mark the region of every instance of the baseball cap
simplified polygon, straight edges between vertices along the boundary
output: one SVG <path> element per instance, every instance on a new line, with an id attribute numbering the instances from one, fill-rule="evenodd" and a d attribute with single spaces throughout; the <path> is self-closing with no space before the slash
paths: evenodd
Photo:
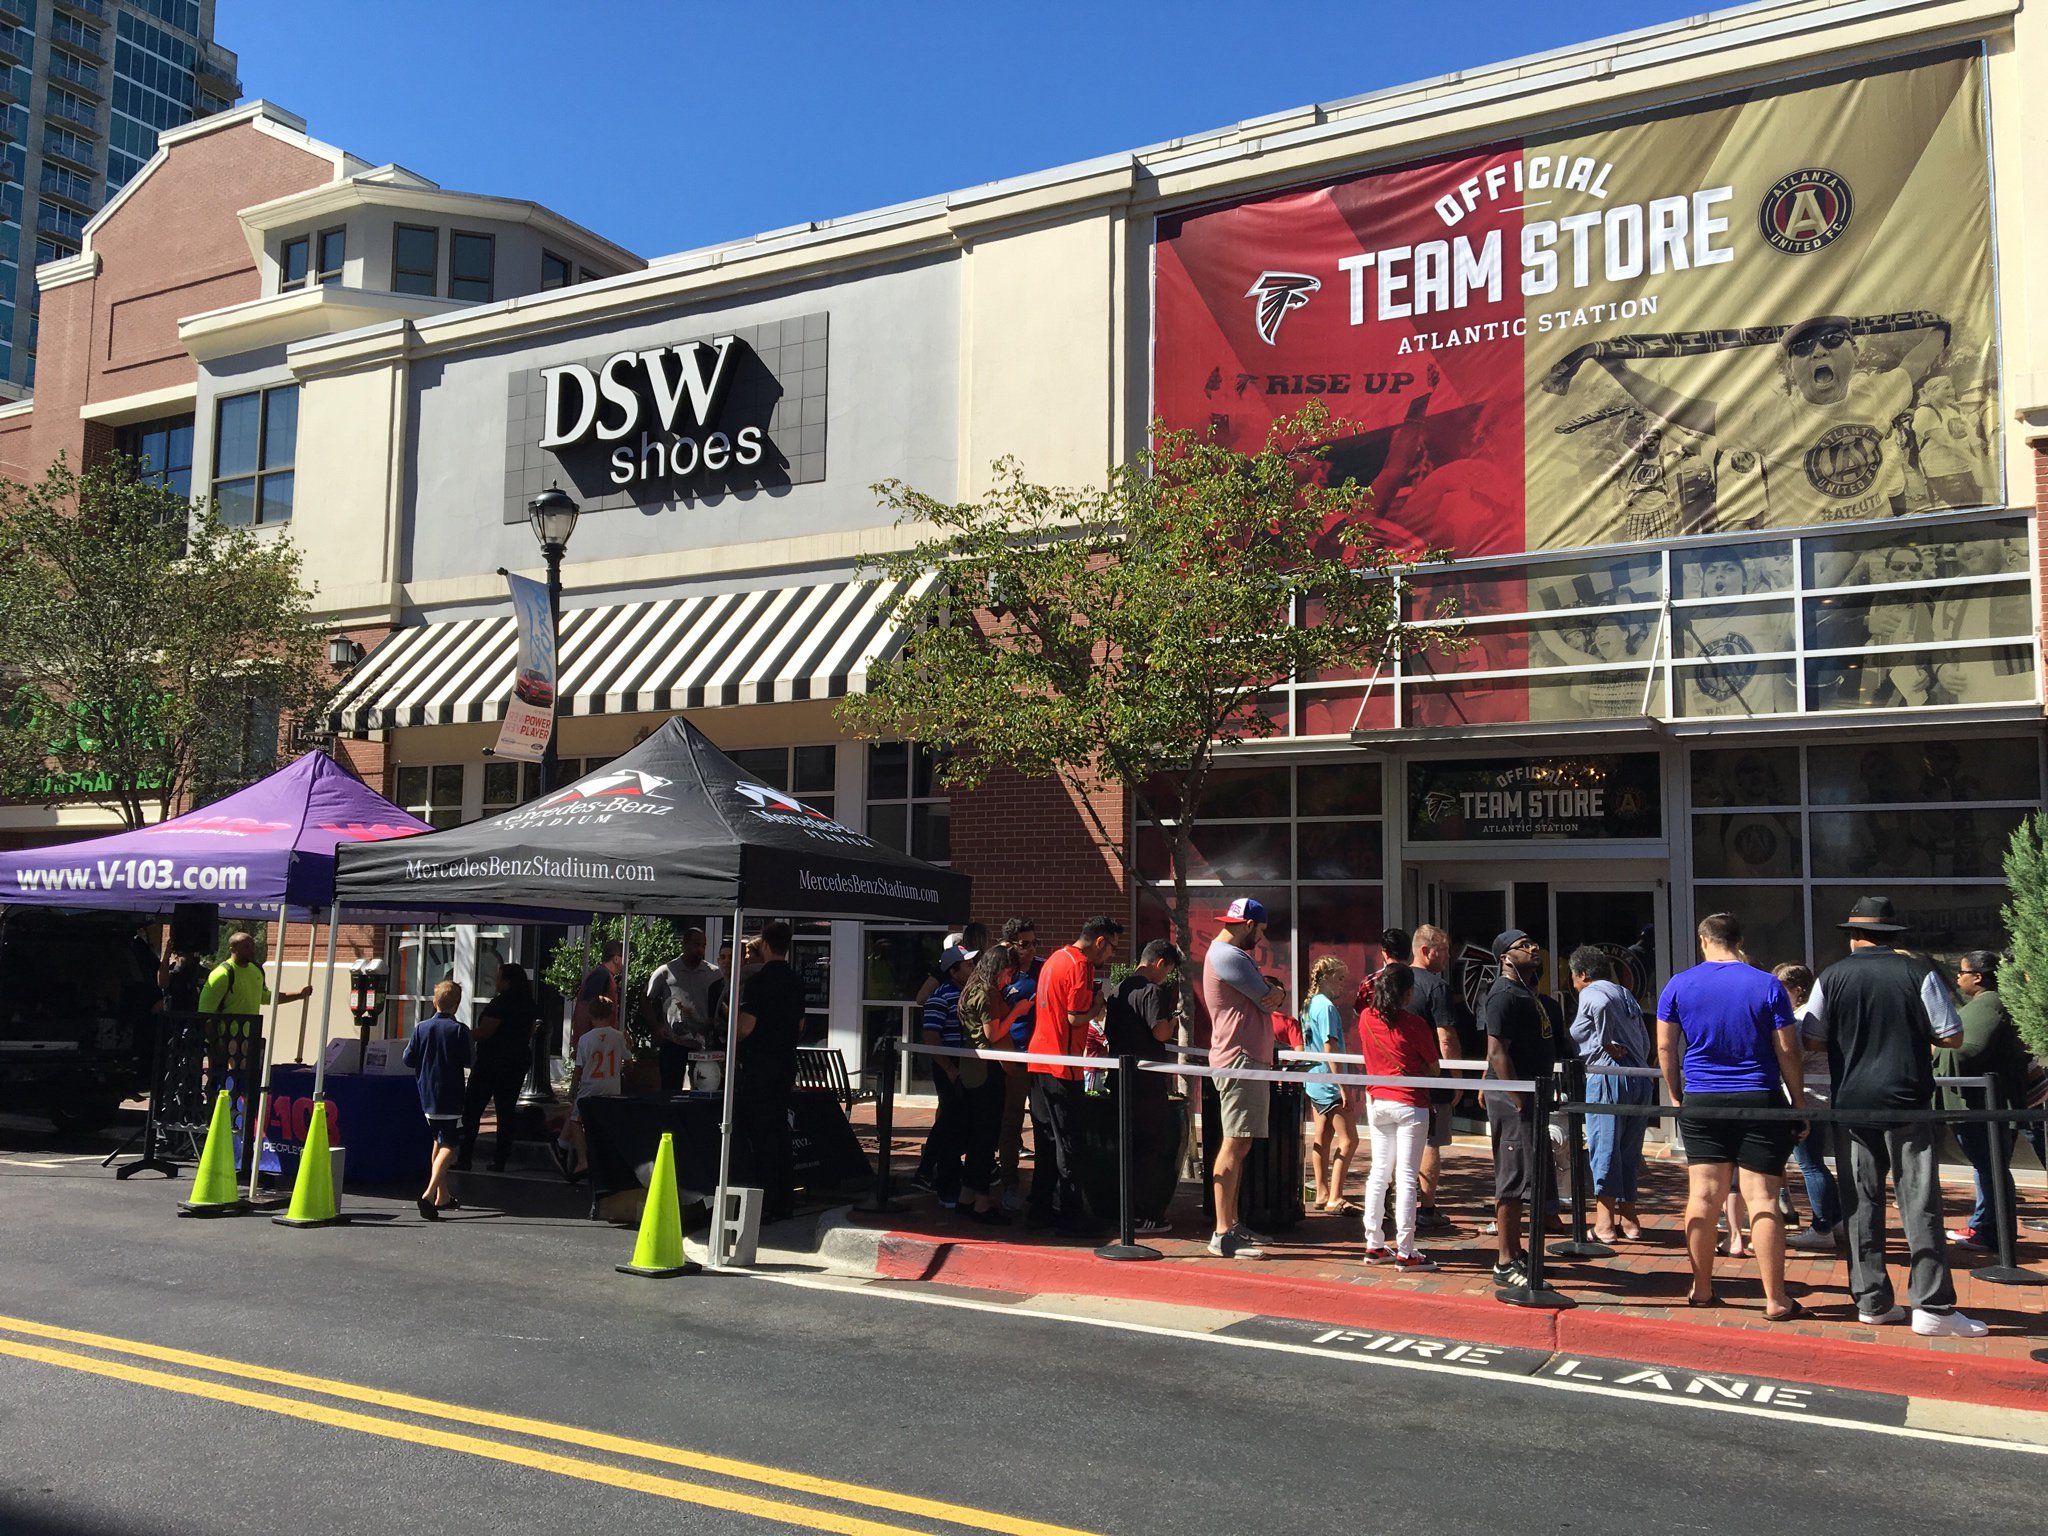
<path id="1" fill-rule="evenodd" d="M 1530 937 L 1525 931 L 1518 928 L 1511 928 L 1499 934 L 1493 942 L 1492 953 L 1496 959 L 1501 958 L 1511 948 Z"/>
<path id="2" fill-rule="evenodd" d="M 971 962 L 976 959 L 978 951 L 969 951 L 956 944 L 947 947 L 941 955 L 939 964 L 942 971 L 949 971 L 958 964 L 965 962 Z"/>
<path id="3" fill-rule="evenodd" d="M 964 946 L 965 931 L 953 931 L 946 934 L 944 942 L 946 948 L 958 948 Z"/>
<path id="4" fill-rule="evenodd" d="M 1260 901 L 1251 898 L 1241 897 L 1233 900 L 1220 915 L 1219 920 L 1226 923 L 1249 922 L 1268 922 L 1267 912 Z"/>

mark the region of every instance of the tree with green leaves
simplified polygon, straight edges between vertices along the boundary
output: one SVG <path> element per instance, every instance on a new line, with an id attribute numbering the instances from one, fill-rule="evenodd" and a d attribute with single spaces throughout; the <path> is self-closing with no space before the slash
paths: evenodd
<path id="1" fill-rule="evenodd" d="M 1094 489 L 1035 485 L 1013 459 L 997 463 L 991 489 L 976 501 L 949 504 L 896 480 L 875 491 L 919 537 L 910 547 L 871 562 L 882 576 L 920 583 L 900 614 L 911 637 L 900 657 L 870 670 L 868 692 L 843 700 L 839 716 L 860 735 L 906 737 L 945 752 L 944 782 L 971 789 L 999 768 L 1059 780 L 1133 879 L 1141 879 L 1125 828 L 1105 821 L 1091 792 L 1104 783 L 1124 787 L 1141 816 L 1160 825 L 1170 865 L 1173 923 L 1183 946 L 1191 939 L 1188 879 L 1192 844 L 1211 774 L 1222 754 L 1276 731 L 1265 700 L 1277 684 L 1348 668 L 1371 671 L 1397 640 L 1399 617 L 1391 574 L 1443 552 L 1396 553 L 1378 540 L 1367 518 L 1371 493 L 1354 482 L 1329 483 L 1324 449 L 1341 428 L 1319 404 L 1275 424 L 1259 452 L 1240 453 L 1193 432 L 1154 427 L 1152 447 Z"/>
<path id="2" fill-rule="evenodd" d="M 1999 993 L 2032 1056 L 2048 1058 L 2048 819 L 2036 812 L 2023 820 L 2013 832 L 2003 863 L 2010 898 L 2002 908 L 2013 962 L 1999 971 Z"/>
<path id="3" fill-rule="evenodd" d="M 682 953 L 682 930 L 668 918 L 643 915 L 631 917 L 630 936 L 626 929 L 627 917 L 605 914 L 592 920 L 588 940 L 564 937 L 549 951 L 542 979 L 562 997 L 574 1001 L 582 982 L 587 954 L 589 964 L 594 966 L 606 943 L 615 940 L 627 940 L 626 959 L 630 970 L 619 979 L 620 1017 L 617 1024 L 641 1050 L 652 1045 L 652 1033 L 641 1007 L 652 973 Z"/>
<path id="4" fill-rule="evenodd" d="M 60 459 L 37 484 L 0 483 L 0 773 L 0 791 L 20 800 L 87 794 L 117 809 L 128 827 L 136 827 L 244 786 L 276 763 L 281 723 L 315 708 L 327 685 L 322 641 L 297 551 L 284 535 L 220 525 L 209 508 L 137 478 L 133 464 L 116 458 L 76 472 Z"/>

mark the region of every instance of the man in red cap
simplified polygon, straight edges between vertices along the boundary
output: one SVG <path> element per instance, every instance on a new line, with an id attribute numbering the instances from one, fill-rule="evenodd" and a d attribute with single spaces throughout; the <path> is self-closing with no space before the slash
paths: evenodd
<path id="1" fill-rule="evenodd" d="M 1232 901 L 1219 918 L 1221 929 L 1206 953 L 1203 970 L 1203 995 L 1211 1026 L 1209 1063 L 1212 1068 L 1272 1068 L 1276 1042 L 1270 1013 L 1286 1003 L 1286 990 L 1263 975 L 1250 955 L 1266 932 L 1267 914 L 1260 901 L 1242 897 Z M 1218 1257 L 1262 1258 L 1264 1241 L 1238 1221 L 1240 1178 L 1253 1141 L 1267 1136 L 1272 1085 L 1261 1079 L 1216 1078 L 1222 1138 L 1213 1170 L 1215 1227 L 1209 1250 Z"/>

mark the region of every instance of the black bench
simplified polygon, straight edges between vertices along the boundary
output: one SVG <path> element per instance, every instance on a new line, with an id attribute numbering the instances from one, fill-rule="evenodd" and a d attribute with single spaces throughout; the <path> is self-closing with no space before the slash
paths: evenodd
<path id="1" fill-rule="evenodd" d="M 851 1080 L 842 1054 L 837 1048 L 798 1048 L 796 1085 L 799 1089 L 829 1092 L 848 1113 L 856 1104 L 872 1100 L 875 1096 L 872 1091 L 856 1087 Z"/>

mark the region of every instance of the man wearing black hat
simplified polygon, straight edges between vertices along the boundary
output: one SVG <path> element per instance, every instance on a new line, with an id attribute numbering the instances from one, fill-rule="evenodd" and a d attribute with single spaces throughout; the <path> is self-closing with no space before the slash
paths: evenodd
<path id="1" fill-rule="evenodd" d="M 1543 964 L 1543 948 L 1522 929 L 1508 929 L 1492 945 L 1500 973 L 1478 1009 L 1478 1023 L 1486 1038 L 1487 1077 L 1496 1080 L 1535 1079 L 1552 1071 L 1557 1050 L 1551 1018 L 1533 988 Z M 1529 1284 L 1521 1229 L 1532 1178 L 1542 1178 L 1547 1196 L 1555 1199 L 1556 1174 L 1549 1141 L 1537 1135 L 1531 1094 L 1484 1092 L 1495 1167 L 1497 1261 L 1492 1273 L 1496 1286 L 1514 1288 Z"/>
<path id="2" fill-rule="evenodd" d="M 1937 1159 L 1937 1127 L 1929 1121 L 1883 1124 L 1883 1112 L 1929 1109 L 1934 1089 L 1930 1047 L 1956 1045 L 1963 1031 L 1945 981 L 1928 961 L 1893 947 L 1905 932 L 1888 897 L 1859 897 L 1842 929 L 1849 934 L 1850 954 L 1825 970 L 1813 989 L 1802 1031 L 1809 1041 L 1826 1043 L 1833 1083 L 1833 1106 L 1842 1116 L 1871 1115 L 1871 1121 L 1839 1125 L 1847 1165 L 1841 1187 L 1853 1290 L 1860 1321 L 1868 1326 L 1906 1322 L 1908 1309 L 1897 1305 L 1885 1262 L 1885 1179 L 1891 1174 L 1910 1253 L 1911 1324 L 1915 1334 L 1981 1338 L 1987 1326 L 1955 1310 L 1955 1291 L 1946 1260 Z"/>

